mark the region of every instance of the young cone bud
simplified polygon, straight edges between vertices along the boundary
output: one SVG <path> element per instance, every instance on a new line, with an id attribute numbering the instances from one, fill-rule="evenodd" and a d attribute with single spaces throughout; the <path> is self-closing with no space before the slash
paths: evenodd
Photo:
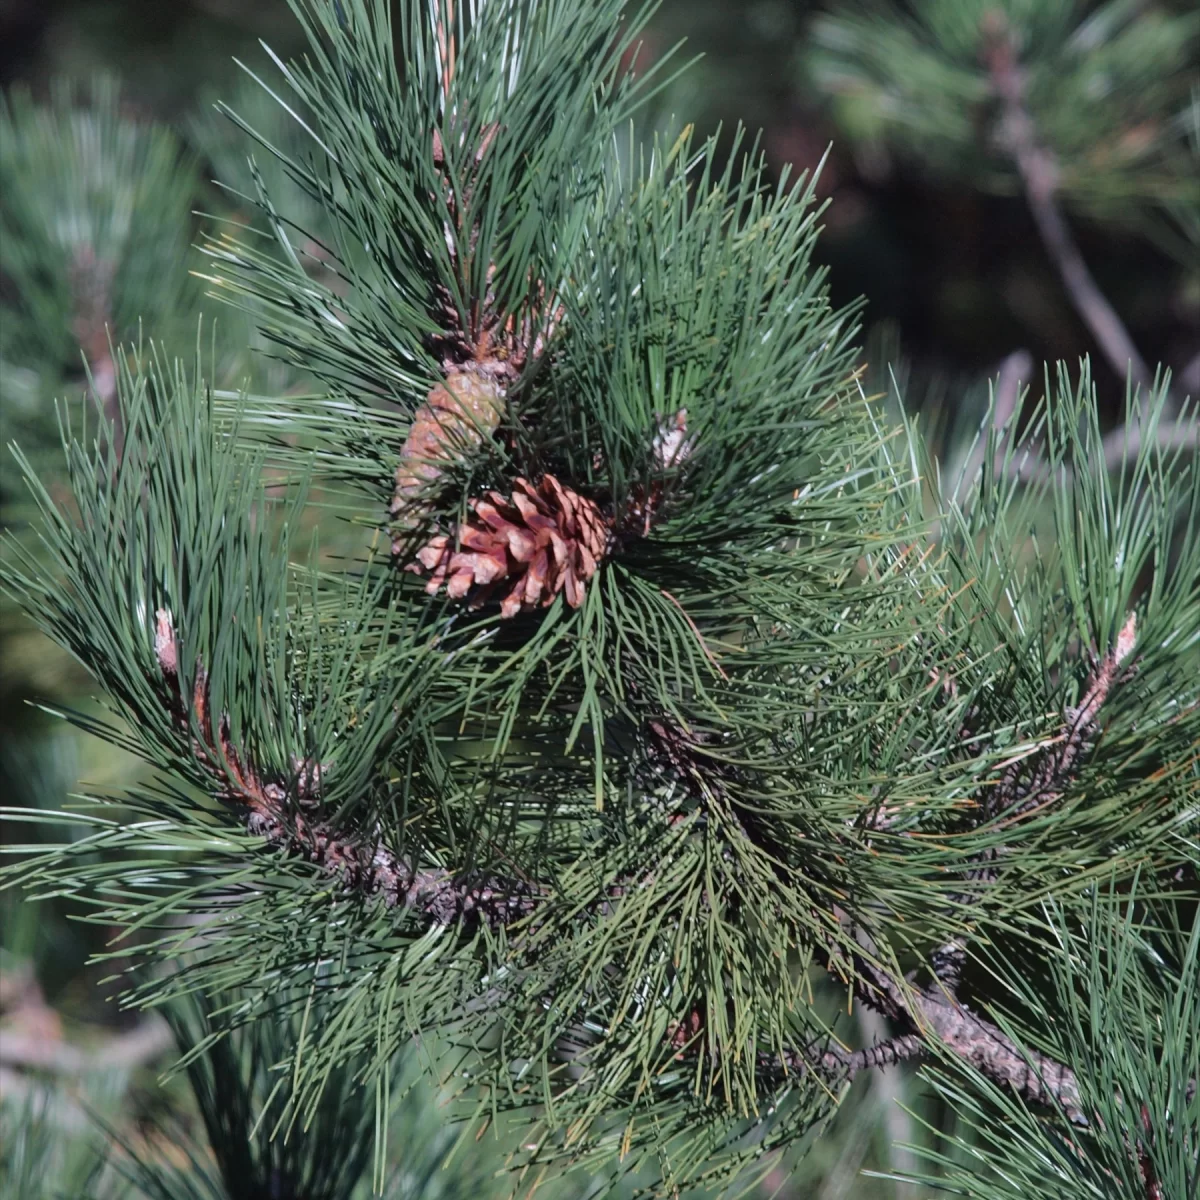
<path id="1" fill-rule="evenodd" d="M 401 461 L 395 472 L 396 485 L 390 511 L 394 519 L 394 529 L 400 534 L 415 526 L 425 514 L 422 492 L 443 473 L 444 465 L 460 458 L 497 428 L 504 412 L 504 391 L 495 380 L 473 372 L 460 372 L 452 375 L 443 383 L 431 389 L 425 402 L 418 408 L 401 452 Z M 399 539 L 392 549 L 399 553 L 403 539 Z"/>

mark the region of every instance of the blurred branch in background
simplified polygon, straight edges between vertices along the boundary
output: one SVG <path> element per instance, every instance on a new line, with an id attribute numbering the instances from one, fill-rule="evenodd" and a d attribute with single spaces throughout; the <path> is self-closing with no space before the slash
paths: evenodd
<path id="1" fill-rule="evenodd" d="M 1136 385 L 1147 388 L 1151 382 L 1150 371 L 1115 310 L 1097 287 L 1057 202 L 1060 169 L 1052 153 L 1044 147 L 1026 101 L 1024 79 L 1011 34 L 999 16 L 987 23 L 984 52 L 992 85 L 1003 102 L 1004 116 L 999 139 L 1016 164 L 1025 194 L 1047 251 L 1057 267 L 1066 289 L 1117 375 L 1128 374 Z"/>
<path id="2" fill-rule="evenodd" d="M 883 0 L 867 15 L 857 6 L 838 6 L 815 22 L 806 60 L 811 79 L 826 91 L 841 125 L 851 139 L 880 144 L 930 172 L 982 189 L 1007 189 L 1014 178 L 1024 195 L 1048 258 L 1117 379 L 1148 393 L 1159 383 L 1118 312 L 1090 271 L 1062 208 L 1064 202 L 1108 223 L 1135 227 L 1171 218 L 1183 235 L 1184 258 L 1200 262 L 1200 111 L 1187 94 L 1200 76 L 1200 13 L 1174 16 L 1160 6 L 1116 1 L 1103 4 L 1056 3 L 1030 10 L 1021 4 L 968 0 L 953 5 L 923 0 L 907 9 Z M 994 429 L 1007 429 L 1022 385 L 1038 384 L 1032 357 L 1023 349 L 1005 357 L 988 417 Z M 1133 408 L 1135 426 L 1111 429 L 1103 441 L 1104 463 L 1113 471 L 1138 453 L 1149 432 L 1141 425 L 1145 404 Z M 1163 449 L 1196 451 L 1194 423 L 1167 420 L 1151 434 Z M 1175 383 L 1184 396 L 1197 390 L 1199 322 Z M 1010 466 L 1032 480 L 1046 471 L 1036 446 L 1027 444 Z M 981 467 L 985 437 L 980 435 L 957 477 L 956 495 Z"/>
<path id="3" fill-rule="evenodd" d="M 3 424 L 5 440 L 17 435 L 35 456 L 58 443 L 54 397 L 86 385 L 104 417 L 103 429 L 119 444 L 122 436 L 115 408 L 116 368 L 111 355 L 117 342 L 138 340 L 142 316 L 153 313 L 158 337 L 178 338 L 194 310 L 198 290 L 185 272 L 193 226 L 190 208 L 196 196 L 196 163 L 167 128 L 125 118 L 116 81 L 101 77 L 86 86 L 56 82 L 47 107 L 38 106 L 24 89 L 0 101 L 0 340 L 0 360 L 9 379 L 14 369 L 29 373 L 33 394 L 26 402 L 14 395 Z"/>
<path id="4" fill-rule="evenodd" d="M 1200 15 L 1194 10 L 1172 14 L 1165 5 L 1114 0 L 1101 4 L 1066 1 L 1028 6 L 1013 0 L 921 0 L 907 7 L 881 0 L 869 6 L 837 4 L 815 21 L 802 55 L 807 77 L 852 145 L 892 156 L 923 176 L 960 188 L 1009 194 L 1019 187 L 1028 203 L 1044 247 L 1070 298 L 1121 382 L 1131 369 L 1134 383 L 1148 388 L 1152 374 L 1127 325 L 1134 289 L 1156 267 L 1144 256 L 1141 271 L 1119 279 L 1120 312 L 1096 282 L 1062 208 L 1115 230 L 1143 231 L 1170 214 L 1186 225 L 1200 213 L 1200 170 L 1179 115 L 1200 75 Z M 1191 355 L 1196 353 L 1200 327 L 1192 316 Z M 1064 357 L 1065 347 L 1046 356 Z"/>

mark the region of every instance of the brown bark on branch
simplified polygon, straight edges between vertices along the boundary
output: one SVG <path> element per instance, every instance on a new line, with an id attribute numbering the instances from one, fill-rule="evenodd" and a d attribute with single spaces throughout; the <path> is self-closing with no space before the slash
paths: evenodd
<path id="1" fill-rule="evenodd" d="M 528 913 L 534 901 L 529 888 L 484 878 L 468 878 L 441 868 L 424 868 L 375 839 L 367 840 L 335 829 L 319 815 L 321 786 L 325 765 L 306 761 L 294 763 L 290 778 L 268 775 L 247 761 L 232 741 L 228 717 L 210 712 L 208 674 L 198 664 L 191 696 L 185 698 L 178 670 L 178 645 L 171 614 L 162 608 L 156 612 L 155 656 L 168 690 L 168 702 L 180 731 L 189 737 L 195 759 L 213 779 L 217 798 L 243 812 L 248 831 L 264 838 L 268 844 L 304 859 L 339 880 L 348 892 L 367 898 L 379 897 L 389 907 L 401 907 L 423 915 L 436 925 L 450 925 L 470 916 L 498 924 Z"/>
<path id="2" fill-rule="evenodd" d="M 835 1047 L 825 1051 L 821 1063 L 827 1068 L 851 1078 L 863 1070 L 887 1067 L 922 1057 L 925 1053 L 926 1047 L 921 1038 L 911 1033 L 875 1043 L 855 1051 L 848 1051 Z M 790 1064 L 794 1069 L 796 1064 L 794 1058 Z"/>

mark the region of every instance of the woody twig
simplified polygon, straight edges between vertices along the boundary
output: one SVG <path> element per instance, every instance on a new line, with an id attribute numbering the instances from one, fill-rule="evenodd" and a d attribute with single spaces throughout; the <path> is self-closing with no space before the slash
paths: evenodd
<path id="1" fill-rule="evenodd" d="M 167 691 L 166 699 L 179 731 L 188 738 L 192 754 L 214 783 L 216 797 L 242 814 L 248 831 L 263 838 L 268 845 L 305 860 L 340 881 L 346 892 L 418 913 L 437 925 L 450 925 L 467 918 L 499 922 L 527 913 L 532 903 L 528 888 L 508 881 L 463 877 L 441 868 L 427 868 L 387 847 L 381 840 L 335 829 L 321 816 L 321 791 L 328 766 L 308 760 L 294 762 L 290 773 L 266 771 L 250 761 L 232 742 L 229 718 L 211 712 L 208 673 L 197 663 L 191 694 L 185 694 L 180 675 L 178 643 L 171 612 L 161 608 L 156 612 L 155 658 Z"/>

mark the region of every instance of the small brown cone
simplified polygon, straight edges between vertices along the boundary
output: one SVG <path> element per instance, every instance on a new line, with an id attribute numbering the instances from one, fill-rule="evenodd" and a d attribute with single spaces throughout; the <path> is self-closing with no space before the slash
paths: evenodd
<path id="1" fill-rule="evenodd" d="M 470 607 L 479 607 L 502 590 L 501 617 L 510 618 L 520 611 L 549 606 L 561 591 L 570 606 L 578 608 L 584 599 L 586 585 L 610 546 L 610 525 L 596 505 L 547 474 L 536 487 L 521 477 L 515 481 L 511 498 L 493 491 L 485 499 L 471 500 L 472 516 L 457 529 L 457 538 L 441 534 L 428 542 L 405 569 L 416 573 L 431 572 L 425 591 L 434 594 L 445 584 L 447 595 L 458 599 L 471 594 Z"/>
<path id="2" fill-rule="evenodd" d="M 401 461 L 395 472 L 396 487 L 390 509 L 397 533 L 410 529 L 426 516 L 420 494 L 443 473 L 444 467 L 475 446 L 498 427 L 504 411 L 504 392 L 495 380 L 469 371 L 452 375 L 429 391 L 426 401 L 418 408 L 401 452 Z M 404 542 L 399 538 L 394 548 L 398 553 Z"/>

